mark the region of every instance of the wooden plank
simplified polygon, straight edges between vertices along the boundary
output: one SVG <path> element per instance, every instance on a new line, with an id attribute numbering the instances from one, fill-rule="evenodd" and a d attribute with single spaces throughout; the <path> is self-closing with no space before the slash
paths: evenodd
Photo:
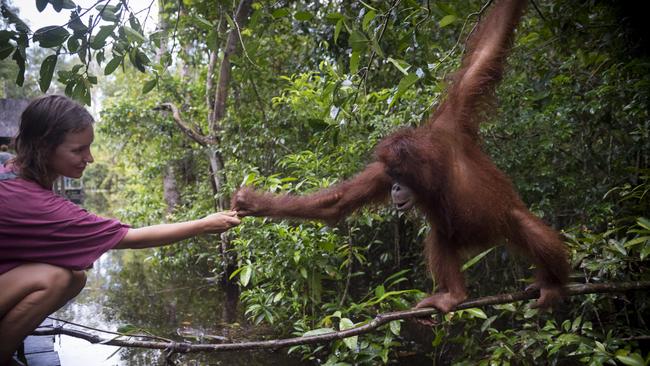
<path id="1" fill-rule="evenodd" d="M 44 352 L 46 353 L 41 353 L 27 354 L 25 357 L 29 366 L 61 366 L 59 357 L 56 352 Z"/>
<path id="2" fill-rule="evenodd" d="M 54 336 L 29 336 L 23 341 L 25 358 L 29 366 L 60 366 L 60 360 L 57 352 L 54 351 Z M 50 319 L 45 319 L 39 327 L 52 327 L 54 322 Z"/>
<path id="3" fill-rule="evenodd" d="M 29 336 L 24 340 L 25 354 L 31 354 L 47 352 L 53 352 L 53 344 L 54 340 L 53 336 Z"/>

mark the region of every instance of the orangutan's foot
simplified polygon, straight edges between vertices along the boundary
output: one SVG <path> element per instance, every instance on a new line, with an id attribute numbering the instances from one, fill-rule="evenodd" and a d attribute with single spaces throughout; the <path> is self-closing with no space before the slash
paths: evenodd
<path id="1" fill-rule="evenodd" d="M 447 313 L 452 310 L 457 305 L 466 299 L 466 295 L 462 294 L 457 295 L 453 295 L 449 292 L 438 292 L 424 299 L 417 304 L 416 304 L 415 308 L 433 307 L 437 309 L 443 313 Z"/>

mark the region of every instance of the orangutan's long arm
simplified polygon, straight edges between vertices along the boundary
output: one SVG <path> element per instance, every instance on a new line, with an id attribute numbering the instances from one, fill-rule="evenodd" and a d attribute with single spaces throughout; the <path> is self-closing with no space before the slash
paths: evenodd
<path id="1" fill-rule="evenodd" d="M 499 0 L 484 18 L 482 18 L 467 42 L 466 53 L 463 58 L 461 68 L 454 75 L 445 100 L 431 118 L 430 122 L 437 126 L 453 131 L 461 130 L 473 137 L 477 136 L 479 124 L 481 120 L 480 107 L 484 104 L 489 104 L 493 99 L 496 86 L 502 77 L 506 57 L 509 52 L 514 36 L 514 31 L 521 18 L 526 4 L 526 0 Z"/>
<path id="2" fill-rule="evenodd" d="M 335 222 L 364 205 L 384 200 L 389 197 L 392 181 L 385 171 L 385 167 L 382 163 L 376 162 L 370 164 L 360 173 L 354 177 L 329 188 L 314 193 L 301 196 L 293 195 L 276 195 L 258 192 L 249 188 L 242 188 L 233 196 L 231 208 L 237 211 L 239 216 L 263 216 L 281 218 L 296 218 L 325 220 L 330 223 Z"/>

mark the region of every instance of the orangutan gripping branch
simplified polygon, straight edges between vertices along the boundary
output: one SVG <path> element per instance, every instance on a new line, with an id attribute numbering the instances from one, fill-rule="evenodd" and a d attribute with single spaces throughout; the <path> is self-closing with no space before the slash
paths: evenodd
<path id="1" fill-rule="evenodd" d="M 375 160 L 356 176 L 333 187 L 305 196 L 264 194 L 244 187 L 233 196 L 232 207 L 242 215 L 318 219 L 333 223 L 361 206 L 386 200 L 390 195 L 397 210 L 408 210 L 415 205 L 426 217 L 432 227 L 424 245 L 426 260 L 439 285 L 437 292 L 418 303 L 417 307 L 434 307 L 447 313 L 467 297 L 461 269 L 461 252 L 493 245 L 504 238 L 510 245 L 531 258 L 537 269 L 535 286 L 541 290 L 536 306 L 548 307 L 561 298 L 569 269 L 565 248 L 557 233 L 528 211 L 509 180 L 480 148 L 478 133 L 482 107 L 490 104 L 494 97 L 495 87 L 502 77 L 505 58 L 512 42 L 514 30 L 522 15 L 525 5 L 525 0 L 499 0 L 470 36 L 460 70 L 452 78 L 446 98 L 423 126 L 398 131 L 383 139 L 375 149 Z"/>

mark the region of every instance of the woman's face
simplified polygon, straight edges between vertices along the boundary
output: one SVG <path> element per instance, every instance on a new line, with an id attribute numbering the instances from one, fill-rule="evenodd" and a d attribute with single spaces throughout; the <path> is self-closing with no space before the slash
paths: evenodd
<path id="1" fill-rule="evenodd" d="M 50 169 L 58 175 L 74 178 L 80 178 L 87 165 L 94 161 L 90 150 L 90 146 L 94 139 L 94 134 L 93 127 L 90 126 L 80 131 L 67 133 L 62 144 L 55 149 L 53 154 L 49 159 Z"/>

